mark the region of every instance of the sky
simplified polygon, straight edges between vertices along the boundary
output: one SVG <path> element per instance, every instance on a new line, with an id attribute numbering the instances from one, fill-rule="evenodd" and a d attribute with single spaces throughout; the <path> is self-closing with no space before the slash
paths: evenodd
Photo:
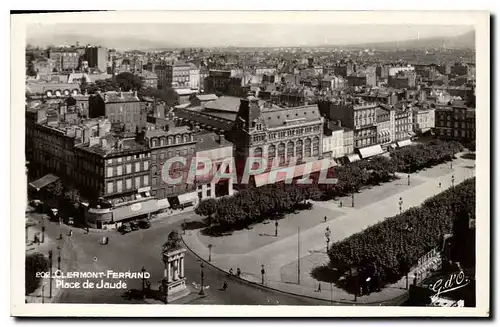
<path id="1" fill-rule="evenodd" d="M 74 44 L 77 40 L 82 44 L 90 43 L 118 49 L 145 49 L 159 47 L 224 47 L 228 46 L 243 47 L 274 47 L 299 46 L 344 45 L 377 42 L 402 41 L 411 39 L 435 37 L 452 37 L 467 33 L 473 29 L 471 26 L 425 25 L 332 25 L 321 24 L 315 25 L 291 24 L 136 24 L 59 24 L 50 25 L 36 24 L 27 26 L 27 42 L 32 45 L 37 46 L 68 44 Z"/>

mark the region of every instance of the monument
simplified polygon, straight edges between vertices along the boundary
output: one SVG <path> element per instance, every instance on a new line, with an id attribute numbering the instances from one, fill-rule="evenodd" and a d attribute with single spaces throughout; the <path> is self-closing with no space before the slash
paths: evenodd
<path id="1" fill-rule="evenodd" d="M 179 234 L 175 230 L 168 235 L 168 240 L 162 247 L 162 259 L 164 263 L 164 275 L 162 283 L 164 295 L 167 303 L 171 302 L 188 295 L 190 292 L 186 285 L 186 279 L 184 275 L 184 260 L 186 249 L 182 248 Z"/>

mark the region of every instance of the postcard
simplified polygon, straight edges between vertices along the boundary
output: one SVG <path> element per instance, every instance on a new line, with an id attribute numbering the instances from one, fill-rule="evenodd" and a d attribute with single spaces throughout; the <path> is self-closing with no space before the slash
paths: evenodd
<path id="1" fill-rule="evenodd" d="M 11 15 L 11 78 L 12 96 L 11 175 L 16 182 L 11 189 L 11 316 L 176 317 L 488 317 L 490 313 L 490 165 L 490 85 L 489 12 L 375 11 L 370 12 L 300 11 L 121 11 Z"/>

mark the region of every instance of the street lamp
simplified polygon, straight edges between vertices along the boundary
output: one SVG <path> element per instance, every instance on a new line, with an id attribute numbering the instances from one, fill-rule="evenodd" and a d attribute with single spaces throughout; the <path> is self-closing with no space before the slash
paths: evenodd
<path id="1" fill-rule="evenodd" d="M 263 286 L 264 284 L 264 280 L 265 272 L 264 265 L 261 265 L 261 270 L 262 280 L 261 282 Z"/>
<path id="2" fill-rule="evenodd" d="M 353 191 L 351 198 L 352 196 L 352 207 L 354 207 L 354 193 Z"/>
<path id="3" fill-rule="evenodd" d="M 454 186 L 455 178 L 453 174 L 452 176 L 452 180 L 451 178 L 452 184 L 452 188 Z"/>
<path id="4" fill-rule="evenodd" d="M 325 232 L 326 242 L 326 253 L 328 253 L 329 244 L 330 240 L 331 231 L 330 231 L 329 227 L 327 227 Z"/>
<path id="5" fill-rule="evenodd" d="M 43 225 L 42 224 L 41 231 L 42 229 L 42 234 L 41 243 L 44 243 L 45 226 Z"/>
<path id="6" fill-rule="evenodd" d="M 60 272 L 61 268 L 61 245 L 58 245 L 57 247 L 58 253 L 58 257 L 57 262 L 58 260 L 58 269 Z"/>
<path id="7" fill-rule="evenodd" d="M 398 205 L 399 203 L 399 208 L 400 214 L 402 213 L 402 209 L 403 201 L 401 196 L 399 199 Z"/>
<path id="8" fill-rule="evenodd" d="M 278 235 L 278 228 L 279 224 L 277 220 L 275 222 L 275 237 L 279 236 Z"/>
<path id="9" fill-rule="evenodd" d="M 452 170 L 453 168 L 453 158 L 451 154 L 450 156 L 450 166 Z"/>
<path id="10" fill-rule="evenodd" d="M 144 277 L 146 270 L 144 266 L 143 265 L 141 269 L 142 275 L 142 293 L 144 297 L 145 287 L 145 279 Z"/>
<path id="11" fill-rule="evenodd" d="M 411 183 L 410 182 L 410 174 L 408 174 L 408 185 L 409 187 Z"/>
<path id="12" fill-rule="evenodd" d="M 212 244 L 208 244 L 209 254 L 209 256 L 208 261 L 211 262 L 211 252 Z"/>
<path id="13" fill-rule="evenodd" d="M 54 251 L 50 250 L 49 250 L 49 298 L 52 298 L 52 264 L 53 266 L 52 253 Z"/>
<path id="14" fill-rule="evenodd" d="M 204 296 L 205 296 L 204 289 L 204 270 L 203 272 L 204 265 L 202 261 L 200 265 L 201 271 L 201 289 L 199 293 L 199 295 Z"/>

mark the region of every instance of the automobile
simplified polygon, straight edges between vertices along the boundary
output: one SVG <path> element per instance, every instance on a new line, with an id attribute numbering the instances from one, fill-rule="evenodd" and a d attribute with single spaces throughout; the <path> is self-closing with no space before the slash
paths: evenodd
<path id="1" fill-rule="evenodd" d="M 119 227 L 118 231 L 122 234 L 125 234 L 131 232 L 132 230 L 128 224 L 123 224 Z"/>
<path id="2" fill-rule="evenodd" d="M 131 230 L 134 231 L 138 230 L 139 228 L 136 223 L 132 222 L 131 221 L 130 226 Z"/>
<path id="3" fill-rule="evenodd" d="M 48 213 L 51 220 L 52 219 L 58 219 L 58 215 L 59 213 L 58 209 L 54 208 L 51 208 Z"/>
<path id="4" fill-rule="evenodd" d="M 67 224 L 71 226 L 73 226 L 75 222 L 74 223 L 74 219 L 73 217 L 69 217 L 67 220 Z"/>
<path id="5" fill-rule="evenodd" d="M 138 226 L 142 229 L 147 229 L 151 227 L 151 223 L 149 221 L 145 220 L 141 220 L 138 222 Z"/>

